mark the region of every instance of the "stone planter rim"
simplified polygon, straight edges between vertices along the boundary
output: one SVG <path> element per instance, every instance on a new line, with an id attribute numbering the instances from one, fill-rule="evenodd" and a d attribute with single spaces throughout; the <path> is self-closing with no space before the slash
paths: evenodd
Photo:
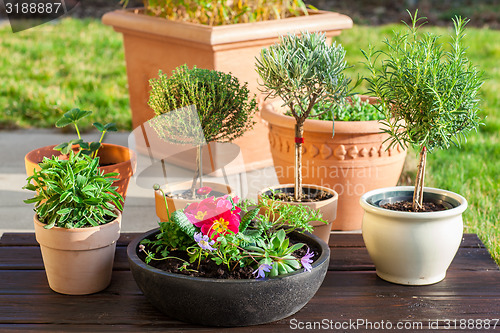
<path id="1" fill-rule="evenodd" d="M 413 194 L 414 186 L 396 186 L 392 187 L 382 188 L 370 191 L 361 196 L 360 200 L 360 204 L 365 211 L 375 214 L 395 219 L 400 218 L 409 218 L 416 221 L 425 220 L 434 220 L 459 215 L 463 213 L 467 208 L 468 204 L 466 199 L 462 196 L 456 193 L 438 188 L 424 187 L 424 194 L 429 193 L 443 196 L 451 199 L 457 204 L 452 208 L 447 210 L 435 212 L 407 212 L 395 211 L 382 208 L 376 205 L 372 201 L 372 197 L 388 192 L 404 192 Z"/>

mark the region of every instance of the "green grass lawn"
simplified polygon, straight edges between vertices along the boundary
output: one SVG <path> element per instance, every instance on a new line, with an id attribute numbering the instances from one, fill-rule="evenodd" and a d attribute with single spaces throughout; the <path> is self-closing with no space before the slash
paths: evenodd
<path id="1" fill-rule="evenodd" d="M 52 127 L 56 119 L 64 112 L 74 107 L 94 111 L 93 118 L 88 120 L 87 124 L 94 121 L 106 122 L 115 121 L 121 129 L 130 129 L 131 121 L 129 110 L 126 73 L 121 35 L 96 20 L 83 20 L 65 19 L 55 24 L 49 24 L 12 35 L 9 26 L 0 27 L 0 127 Z M 486 118 L 480 130 L 470 136 L 468 142 L 461 147 L 432 153 L 428 158 L 426 185 L 457 192 L 467 198 L 469 207 L 464 216 L 465 232 L 477 233 L 489 249 L 496 261 L 500 264 L 500 225 L 498 221 L 500 214 L 500 118 L 499 114 L 500 104 L 499 94 L 500 90 L 500 31 L 472 29 L 467 30 L 466 43 L 469 47 L 468 53 L 471 60 L 485 72 L 487 80 L 482 90 L 482 115 Z M 344 45 L 347 51 L 347 61 L 354 67 L 349 70 L 351 77 L 368 73 L 361 63 L 363 59 L 360 49 L 367 49 L 369 42 L 380 47 L 382 39 L 400 26 L 392 25 L 379 27 L 357 26 L 351 30 L 343 32 L 336 40 Z M 430 28 L 436 33 L 446 35 L 449 31 L 445 28 Z M 408 161 L 414 161 L 416 156 L 409 156 Z M 358 91 L 363 93 L 363 85 Z"/>
<path id="2" fill-rule="evenodd" d="M 108 27 L 103 25 L 97 20 L 85 20 L 65 19 L 54 24 L 49 23 L 36 28 L 13 34 L 7 24 L 0 29 L 0 108 L 2 112 L 0 116 L 0 127 L 52 127 L 58 117 L 63 113 L 74 107 L 95 111 L 94 119 L 86 119 L 86 127 L 93 121 L 107 122 L 114 121 L 122 129 L 131 128 L 131 119 L 129 111 L 126 71 L 121 36 Z"/>

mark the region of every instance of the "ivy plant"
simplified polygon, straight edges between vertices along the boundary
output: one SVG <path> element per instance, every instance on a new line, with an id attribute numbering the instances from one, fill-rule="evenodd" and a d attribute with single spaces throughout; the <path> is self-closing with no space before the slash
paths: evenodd
<path id="1" fill-rule="evenodd" d="M 23 201 L 28 204 L 34 203 L 36 213 L 40 222 L 45 223 L 45 228 L 49 229 L 53 227 L 73 228 L 90 227 L 108 223 L 116 218 L 115 207 L 121 210 L 123 208 L 121 203 L 122 197 L 112 185 L 119 173 L 113 173 L 104 174 L 98 168 L 99 158 L 93 158 L 80 152 L 76 153 L 70 151 L 68 160 L 62 160 L 55 156 L 50 158 L 45 157 L 39 165 L 42 170 L 38 171 L 35 170 L 33 175 L 27 178 L 27 184 L 23 188 L 35 192 L 35 197 Z"/>
<path id="2" fill-rule="evenodd" d="M 446 149 L 453 145 L 459 146 L 466 141 L 466 134 L 476 130 L 480 124 L 478 92 L 483 83 L 483 74 L 467 58 L 463 41 L 465 34 L 465 27 L 469 20 L 458 17 L 453 19 L 454 28 L 449 50 L 445 50 L 440 42 L 440 37 L 430 33 L 420 34 L 419 30 L 425 19 L 409 12 L 412 24 L 406 24 L 408 30 L 404 33 L 394 32 L 391 38 L 386 40 L 387 50 L 374 51 L 370 46 L 369 51 L 363 51 L 371 74 L 367 79 L 370 93 L 379 98 L 386 118 L 384 122 L 387 127 L 384 131 L 390 135 L 389 146 L 399 145 L 403 147 L 414 146 L 420 152 L 413 201 L 413 210 L 418 212 L 422 208 L 425 170 L 427 153 L 439 148 Z"/>

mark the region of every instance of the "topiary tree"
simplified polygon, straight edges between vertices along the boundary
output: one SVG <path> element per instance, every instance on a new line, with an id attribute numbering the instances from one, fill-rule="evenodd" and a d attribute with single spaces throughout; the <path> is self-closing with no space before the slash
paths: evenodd
<path id="1" fill-rule="evenodd" d="M 351 81 L 344 76 L 343 72 L 347 67 L 345 60 L 345 52 L 342 46 L 335 43 L 328 45 L 325 34 L 304 32 L 300 36 L 290 35 L 280 37 L 279 43 L 262 50 L 260 55 L 257 59 L 256 69 L 262 80 L 263 92 L 268 93 L 271 98 L 280 97 L 289 108 L 296 122 L 295 129 L 295 177 L 294 197 L 295 201 L 300 201 L 302 193 L 302 161 L 303 129 L 305 120 L 310 116 L 314 106 L 322 101 L 321 105 L 331 107 L 343 102 L 348 93 L 348 85 Z M 315 114 L 316 118 L 328 110 L 325 110 Z"/>
<path id="2" fill-rule="evenodd" d="M 446 51 L 439 42 L 439 37 L 429 33 L 421 35 L 417 32 L 421 26 L 420 21 L 426 18 L 417 18 L 417 12 L 413 15 L 409 12 L 411 19 L 411 25 L 407 25 L 408 31 L 404 33 L 394 32 L 392 38 L 385 41 L 388 51 L 373 51 L 371 47 L 368 52 L 364 53 L 371 76 L 366 78 L 369 83 L 369 91 L 379 98 L 387 119 L 384 124 L 388 127 L 384 131 L 391 136 L 389 147 L 399 144 L 403 147 L 414 146 L 420 153 L 413 202 L 413 211 L 421 210 L 423 202 L 423 190 L 427 152 L 432 152 L 435 148 L 447 149 L 452 144 L 459 146 L 469 132 L 476 129 L 480 125 L 478 92 L 483 83 L 482 74 L 470 62 L 466 55 L 463 43 L 465 27 L 468 21 L 461 18 L 453 18 L 454 28 L 450 50 Z M 375 66 L 380 55 L 383 59 L 380 66 Z"/>
<path id="3" fill-rule="evenodd" d="M 198 176 L 202 187 L 201 150 L 203 144 L 211 142 L 230 142 L 241 136 L 254 125 L 252 118 L 256 110 L 256 103 L 255 98 L 249 99 L 249 91 L 246 84 L 241 85 L 236 77 L 218 71 L 198 68 L 194 67 L 190 70 L 185 64 L 175 69 L 170 77 L 160 71 L 159 77 L 150 80 L 151 87 L 149 105 L 158 116 L 167 115 L 169 117 L 157 117 L 153 119 L 152 124 L 160 137 L 165 140 L 176 143 L 197 145 L 197 165 L 191 189 L 194 197 Z"/>

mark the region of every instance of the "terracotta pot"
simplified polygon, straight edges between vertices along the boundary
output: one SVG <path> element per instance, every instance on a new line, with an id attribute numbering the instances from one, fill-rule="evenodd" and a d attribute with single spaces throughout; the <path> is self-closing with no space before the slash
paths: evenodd
<path id="1" fill-rule="evenodd" d="M 112 184 L 118 187 L 117 192 L 121 194 L 125 200 L 126 195 L 130 179 L 135 171 L 136 165 L 136 154 L 128 148 L 119 145 L 104 143 L 97 153 L 100 159 L 100 165 L 99 169 L 105 173 L 118 172 L 119 174 L 119 179 Z M 33 175 L 33 170 L 40 170 L 38 163 L 42 162 L 44 157 L 61 156 L 62 154 L 58 151 L 52 149 L 57 145 L 52 145 L 39 148 L 31 151 L 25 155 L 25 166 L 28 177 Z"/>
<path id="2" fill-rule="evenodd" d="M 396 185 L 400 176 L 406 155 L 406 151 L 398 147 L 387 150 L 383 140 L 389 138 L 387 134 L 381 133 L 381 124 L 377 121 L 335 121 L 335 135 L 332 139 L 332 121 L 326 121 L 307 119 L 304 125 L 303 164 L 303 183 L 321 185 L 335 190 L 339 194 L 338 215 L 332 226 L 332 230 L 361 230 L 363 211 L 359 205 L 359 199 L 365 192 L 378 188 Z M 261 112 L 263 117 L 269 124 L 269 138 L 275 168 L 280 184 L 289 183 L 294 181 L 294 135 L 295 118 L 284 115 L 285 111 L 281 106 L 282 101 L 273 101 L 264 105 Z"/>
<path id="3" fill-rule="evenodd" d="M 467 209 L 467 201 L 461 196 L 455 193 L 443 190 L 431 188 L 424 188 L 424 202 L 432 202 L 444 204 L 448 209 L 436 212 L 404 212 L 385 209 L 379 206 L 382 200 L 393 202 L 406 200 L 411 201 L 414 187 L 404 186 L 373 190 L 367 193 L 359 200 L 364 212 L 362 232 L 365 245 L 371 258 L 375 264 L 377 275 L 381 278 L 390 282 L 406 285 L 426 285 L 436 283 L 444 279 L 448 268 L 456 254 L 462 240 L 463 230 L 462 213 Z"/>
<path id="4" fill-rule="evenodd" d="M 98 292 L 104 289 L 110 284 L 115 251 L 116 243 L 120 235 L 121 215 L 118 211 L 118 218 L 112 222 L 96 227 L 67 229 L 58 227 L 44 229 L 45 224 L 40 223 L 35 214 L 34 221 L 36 239 L 40 246 L 47 277 L 50 288 L 59 293 L 73 295 L 83 295 Z"/>
<path id="5" fill-rule="evenodd" d="M 165 206 L 165 199 L 160 191 L 155 191 L 155 204 L 156 214 L 160 219 L 161 222 L 166 222 L 168 218 L 167 210 Z M 179 199 L 166 197 L 167 203 L 170 214 L 176 210 L 179 210 L 184 208 L 188 205 L 194 202 L 198 202 L 203 199 Z M 213 191 L 219 192 L 224 195 L 228 194 L 233 195 L 234 193 L 230 186 L 224 184 L 208 182 L 203 182 L 203 186 L 211 187 Z M 189 189 L 191 186 L 191 182 L 184 182 L 172 186 L 168 186 L 162 190 L 166 193 L 173 192 L 182 192 Z"/>
<path id="6" fill-rule="evenodd" d="M 117 10 L 104 15 L 102 20 L 104 24 L 113 26 L 116 31 L 123 34 L 129 89 L 133 128 L 136 128 L 155 116 L 147 104 L 149 97 L 149 79 L 157 76 L 159 69 L 168 74 L 178 66 L 186 64 L 190 67 L 195 65 L 200 68 L 212 69 L 233 74 L 242 82 L 247 82 L 251 92 L 258 94 L 257 74 L 254 68 L 255 58 L 263 47 L 267 47 L 278 41 L 278 36 L 294 31 L 324 31 L 329 36 L 339 35 L 342 30 L 352 28 L 352 21 L 349 17 L 336 13 L 320 11 L 311 15 L 270 21 L 220 26 L 209 26 L 184 22 L 178 22 L 141 14 L 141 10 Z M 272 165 L 272 161 L 267 137 L 267 128 L 257 115 L 257 123 L 252 131 L 233 142 L 241 147 L 247 171 Z"/>
<path id="7" fill-rule="evenodd" d="M 179 320 L 203 325 L 216 326 L 244 326 L 261 324 L 276 321 L 292 315 L 304 307 L 315 294 L 321 285 L 327 273 L 330 255 L 330 251 L 328 245 L 316 237 L 308 233 L 294 235 L 295 239 L 316 248 L 320 251 L 318 259 L 313 263 L 310 273 L 301 269 L 285 275 L 260 279 L 219 279 L 187 276 L 163 271 L 146 264 L 139 256 L 139 242 L 146 238 L 152 240 L 156 239 L 159 228 L 147 232 L 132 241 L 127 248 L 127 254 L 133 276 L 137 284 L 151 304 L 168 316 Z M 221 311 L 221 305 L 228 311 Z"/>
<path id="8" fill-rule="evenodd" d="M 303 185 L 303 189 L 311 189 L 324 191 L 333 195 L 330 199 L 314 202 L 282 202 L 285 204 L 298 205 L 302 205 L 312 210 L 319 210 L 321 213 L 324 220 L 329 224 L 325 224 L 319 221 L 315 221 L 310 224 L 314 227 L 313 234 L 320 238 L 328 244 L 332 224 L 335 220 L 337 216 L 337 204 L 339 196 L 335 191 L 325 187 L 307 184 L 308 185 Z M 271 190 L 278 191 L 285 189 L 290 190 L 293 194 L 294 184 L 284 184 L 266 188 L 258 193 L 258 201 L 262 200 L 262 194 L 268 194 L 269 196 Z"/>

